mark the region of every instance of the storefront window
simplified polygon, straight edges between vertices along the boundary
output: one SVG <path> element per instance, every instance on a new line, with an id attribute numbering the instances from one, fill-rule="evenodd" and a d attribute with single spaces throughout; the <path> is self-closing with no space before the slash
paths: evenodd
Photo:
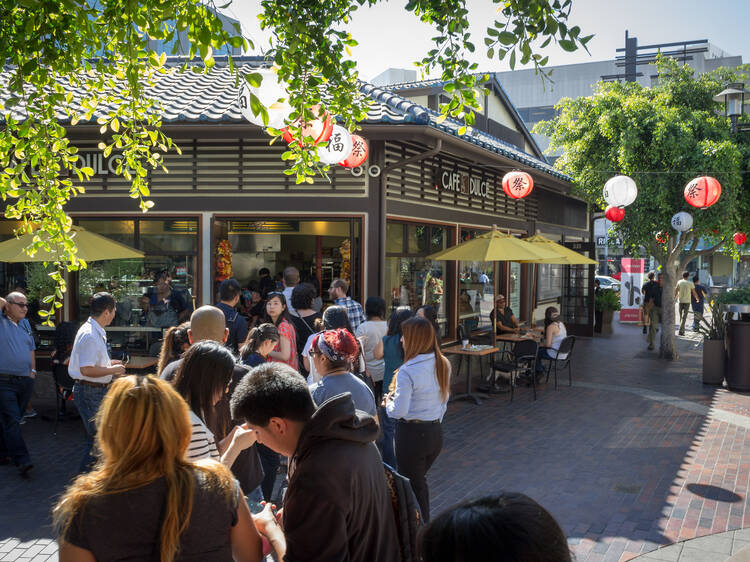
<path id="1" fill-rule="evenodd" d="M 477 262 L 461 261 L 459 265 L 459 320 L 469 334 L 472 330 L 492 327 L 492 322 L 490 316 L 494 302 L 495 268 L 494 262 Z M 485 231 L 461 229 L 461 242 L 467 242 Z"/>
<path id="2" fill-rule="evenodd" d="M 198 222 L 194 219 L 130 219 L 120 220 L 82 219 L 75 222 L 90 231 L 141 250 L 146 254 L 143 258 L 106 260 L 88 263 L 88 268 L 79 273 L 77 285 L 78 303 L 74 311 L 75 319 L 80 322 L 87 318 L 89 298 L 96 292 L 109 291 L 117 300 L 116 316 L 108 331 L 113 348 L 126 348 L 132 351 L 146 351 L 158 341 L 164 329 L 187 320 L 195 306 L 198 239 Z"/>
<path id="3" fill-rule="evenodd" d="M 536 266 L 537 268 L 537 302 L 556 300 L 560 298 L 562 291 L 562 265 L 552 264 L 540 264 Z"/>
<path id="4" fill-rule="evenodd" d="M 352 218 L 312 220 L 288 219 L 284 218 L 260 220 L 252 218 L 233 218 L 214 221 L 214 248 L 221 244 L 230 247 L 231 276 L 238 280 L 244 288 L 253 289 L 261 287 L 260 271 L 266 267 L 277 286 L 281 289 L 281 277 L 285 267 L 294 266 L 299 270 L 301 281 L 311 283 L 320 294 L 323 304 L 331 304 L 327 289 L 334 278 L 342 278 L 349 282 L 349 294 L 354 300 L 362 301 L 360 272 L 361 262 L 361 220 Z M 215 267 L 214 289 L 226 277 L 227 269 L 223 267 Z"/>
<path id="5" fill-rule="evenodd" d="M 447 276 L 447 262 L 427 260 L 428 255 L 447 247 L 451 229 L 441 226 L 387 221 L 386 283 L 385 288 L 389 314 L 398 306 L 407 306 L 416 312 L 419 307 L 426 305 L 433 306 L 437 311 L 442 337 L 448 336 L 449 324 L 447 318 L 450 288 Z"/>

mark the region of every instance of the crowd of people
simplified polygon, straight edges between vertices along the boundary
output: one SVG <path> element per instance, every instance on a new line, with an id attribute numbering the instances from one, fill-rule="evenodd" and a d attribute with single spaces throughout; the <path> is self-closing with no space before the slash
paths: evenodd
<path id="1" fill-rule="evenodd" d="M 503 494 L 459 505 L 431 522 L 428 472 L 443 448 L 442 423 L 450 393 L 451 365 L 441 352 L 435 309 L 427 304 L 416 312 L 400 306 L 387 319 L 384 299 L 368 297 L 364 308 L 347 294 L 346 280 L 333 280 L 329 292 L 334 304 L 321 313 L 315 310 L 316 289 L 300 280 L 294 267 L 284 271 L 285 290 L 267 290 L 256 323 L 239 313 L 242 288 L 233 278 L 220 283 L 217 304 L 194 309 L 189 320 L 166 330 L 155 376 L 126 375 L 123 363 L 109 357 L 104 329 L 115 317 L 116 301 L 108 292 L 96 293 L 90 300 L 91 316 L 76 333 L 68 368 L 86 436 L 78 476 L 57 503 L 53 515 L 60 539 L 60 559 L 260 560 L 271 552 L 279 560 L 570 560 L 565 537 L 553 518 L 531 499 L 519 494 Z M 19 373 L 33 374 L 33 338 L 23 336 L 22 297 L 12 294 L 0 302 L 3 335 L 27 349 L 27 357 L 16 366 Z M 2 448 L 25 475 L 31 468 L 31 459 L 23 441 L 15 442 L 4 421 Z M 0 385 L 16 384 L 19 412 L 29 392 L 11 375 L 0 375 Z M 498 316 L 516 323 L 514 315 L 499 305 Z M 287 465 L 285 480 L 276 477 L 282 461 Z"/>

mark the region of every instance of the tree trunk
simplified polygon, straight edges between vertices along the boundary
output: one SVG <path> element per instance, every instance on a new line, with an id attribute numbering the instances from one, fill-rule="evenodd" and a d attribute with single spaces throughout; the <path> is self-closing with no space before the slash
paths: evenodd
<path id="1" fill-rule="evenodd" d="M 676 347 L 676 339 L 674 330 L 675 322 L 675 302 L 674 293 L 679 274 L 679 261 L 672 259 L 668 259 L 666 263 L 662 265 L 663 282 L 662 293 L 662 312 L 659 356 L 669 360 L 676 360 L 678 357 Z"/>

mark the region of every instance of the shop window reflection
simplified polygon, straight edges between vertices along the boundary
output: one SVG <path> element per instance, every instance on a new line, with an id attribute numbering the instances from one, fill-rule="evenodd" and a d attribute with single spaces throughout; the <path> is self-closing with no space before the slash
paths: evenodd
<path id="1" fill-rule="evenodd" d="M 490 315 L 494 306 L 495 283 L 495 262 L 463 261 L 459 263 L 459 320 L 468 334 L 473 330 L 491 328 L 492 322 Z M 487 231 L 475 229 L 461 229 L 461 241 L 466 242 Z"/>
<path id="2" fill-rule="evenodd" d="M 108 338 L 115 352 L 121 349 L 139 352 L 155 352 L 163 331 L 188 319 L 195 306 L 198 235 L 198 221 L 194 219 L 153 219 L 109 220 L 86 219 L 75 222 L 88 230 L 141 250 L 146 254 L 143 258 L 106 260 L 89 263 L 88 268 L 79 272 L 77 276 L 78 305 L 74 314 L 78 322 L 84 321 L 89 314 L 88 301 L 95 292 L 104 291 L 112 293 L 117 302 L 115 318 L 108 329 Z"/>
<path id="3" fill-rule="evenodd" d="M 448 336 L 449 324 L 447 316 L 449 310 L 449 285 L 447 279 L 448 266 L 446 261 L 434 261 L 427 259 L 427 255 L 445 248 L 450 237 L 450 228 L 434 225 L 407 224 L 389 221 L 387 227 L 386 284 L 385 288 L 389 314 L 398 306 L 407 306 L 414 311 L 424 305 L 431 305 L 436 309 L 442 338 Z M 399 241 L 399 235 L 407 239 Z"/>

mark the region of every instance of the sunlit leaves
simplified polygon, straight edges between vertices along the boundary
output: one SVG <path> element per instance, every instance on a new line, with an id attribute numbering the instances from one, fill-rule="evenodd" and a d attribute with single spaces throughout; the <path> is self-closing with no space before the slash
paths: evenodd
<path id="1" fill-rule="evenodd" d="M 36 233 L 27 251 L 31 256 L 42 249 L 57 256 L 50 275 L 57 288 L 39 315 L 52 320 L 65 290 L 64 271 L 87 267 L 79 258 L 65 206 L 72 197 L 85 192 L 83 185 L 95 172 L 91 167 L 83 166 L 63 124 L 67 120 L 73 126 L 83 121 L 96 121 L 104 138 L 99 147 L 105 155 L 118 154 L 114 172 L 131 182 L 130 193 L 144 212 L 151 208 L 149 181 L 149 170 L 164 169 L 162 154 L 179 148 L 161 131 L 160 107 L 144 93 L 158 74 L 176 70 L 167 66 L 166 54 L 152 51 L 148 39 L 174 40 L 175 53 L 201 53 L 200 73 L 213 66 L 213 51 L 227 44 L 237 47 L 249 46 L 245 39 L 228 31 L 209 6 L 195 0 L 141 0 L 123 3 L 118 0 L 103 0 L 94 3 L 75 0 L 50 0 L 43 2 L 7 2 L 0 5 L 0 58 L 4 61 L 7 93 L 0 136 L 0 197 L 6 202 L 5 217 L 22 221 L 19 233 Z"/>

